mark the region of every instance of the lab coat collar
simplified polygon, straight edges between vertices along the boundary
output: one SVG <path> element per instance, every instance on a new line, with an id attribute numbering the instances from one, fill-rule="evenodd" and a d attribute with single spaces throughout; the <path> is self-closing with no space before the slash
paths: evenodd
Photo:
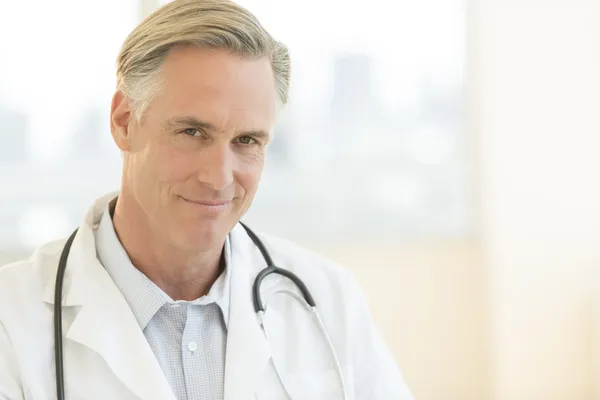
<path id="1" fill-rule="evenodd" d="M 115 192 L 107 195 L 96 201 L 86 215 L 74 240 L 67 264 L 63 290 L 63 307 L 82 306 L 66 333 L 66 338 L 92 349 L 104 359 L 116 375 L 136 396 L 145 399 L 175 400 L 174 395 L 156 358 L 125 299 L 97 258 L 93 230 L 97 225 L 107 204 L 119 194 Z M 255 277 L 266 264 L 260 252 L 241 225 L 237 224 L 230 234 L 231 250 L 231 263 L 230 314 L 226 353 L 224 400 L 243 400 L 253 398 L 260 378 L 271 356 L 269 345 L 261 329 L 253 308 L 252 289 Z M 53 270 L 45 287 L 43 301 L 54 304 L 54 285 L 57 266 L 53 266 Z M 281 276 L 272 274 L 265 278 L 261 287 L 262 295 L 281 280 Z"/>
<path id="2" fill-rule="evenodd" d="M 66 271 L 63 284 L 63 307 L 84 305 L 90 297 L 88 285 L 93 284 L 89 278 L 90 274 L 98 274 L 97 267 L 104 269 L 97 259 L 95 247 L 94 229 L 96 229 L 100 221 L 102 215 L 109 202 L 117 196 L 119 192 L 112 192 L 98 199 L 86 213 L 83 220 L 73 241 L 67 262 Z M 52 267 L 52 273 L 48 275 L 51 277 L 45 284 L 43 296 L 43 301 L 49 304 L 54 304 L 55 275 L 59 265 L 56 262 Z"/>

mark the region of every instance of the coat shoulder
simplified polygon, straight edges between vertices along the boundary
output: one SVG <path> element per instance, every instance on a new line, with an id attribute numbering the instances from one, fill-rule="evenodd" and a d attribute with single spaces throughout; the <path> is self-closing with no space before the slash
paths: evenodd
<path id="1" fill-rule="evenodd" d="M 352 273 L 344 266 L 330 259 L 325 256 L 298 244 L 290 240 L 269 234 L 259 233 L 265 242 L 266 247 L 271 253 L 275 265 L 289 270 L 300 275 L 323 279 L 337 283 L 342 283 L 346 281 Z"/>
<path id="2" fill-rule="evenodd" d="M 18 304 L 31 304 L 32 299 L 39 297 L 41 301 L 43 291 L 47 282 L 52 279 L 57 269 L 58 262 L 65 240 L 57 240 L 45 244 L 36 249 L 30 257 L 0 266 L 0 309 L 5 305 L 13 308 Z"/>

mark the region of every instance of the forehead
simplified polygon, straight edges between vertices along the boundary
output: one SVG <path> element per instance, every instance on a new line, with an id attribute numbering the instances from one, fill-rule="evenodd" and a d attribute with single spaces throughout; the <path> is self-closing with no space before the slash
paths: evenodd
<path id="1" fill-rule="evenodd" d="M 246 128 L 269 130 L 274 123 L 277 106 L 277 96 L 272 69 L 269 60 L 265 58 L 253 59 L 243 57 L 221 50 L 214 50 L 188 46 L 171 49 L 163 65 L 163 85 L 162 90 L 156 101 L 163 117 L 170 117 L 174 115 L 182 115 L 198 117 L 226 130 L 230 124 L 254 125 Z"/>

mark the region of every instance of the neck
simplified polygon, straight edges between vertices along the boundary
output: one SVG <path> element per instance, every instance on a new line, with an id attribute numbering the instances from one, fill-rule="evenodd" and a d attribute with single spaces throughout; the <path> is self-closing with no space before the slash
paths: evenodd
<path id="1" fill-rule="evenodd" d="M 111 203 L 113 222 L 117 236 L 135 267 L 144 274 L 174 300 L 194 300 L 206 294 L 221 273 L 224 266 L 223 246 L 209 251 L 190 253 L 178 248 L 160 235 L 159 230 L 154 227 L 148 217 L 134 199 L 130 199 L 126 193 L 122 193 L 115 202 Z"/>

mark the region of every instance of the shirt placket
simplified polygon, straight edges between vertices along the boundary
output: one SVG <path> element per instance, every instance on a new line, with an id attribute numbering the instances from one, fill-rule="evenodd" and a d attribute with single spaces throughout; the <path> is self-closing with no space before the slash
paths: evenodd
<path id="1" fill-rule="evenodd" d="M 204 304 L 206 305 L 190 304 L 187 311 L 187 322 L 183 332 L 182 345 L 182 359 L 187 392 L 187 400 L 218 400 L 223 398 L 224 355 L 225 343 L 225 335 L 222 318 L 217 303 Z"/>

